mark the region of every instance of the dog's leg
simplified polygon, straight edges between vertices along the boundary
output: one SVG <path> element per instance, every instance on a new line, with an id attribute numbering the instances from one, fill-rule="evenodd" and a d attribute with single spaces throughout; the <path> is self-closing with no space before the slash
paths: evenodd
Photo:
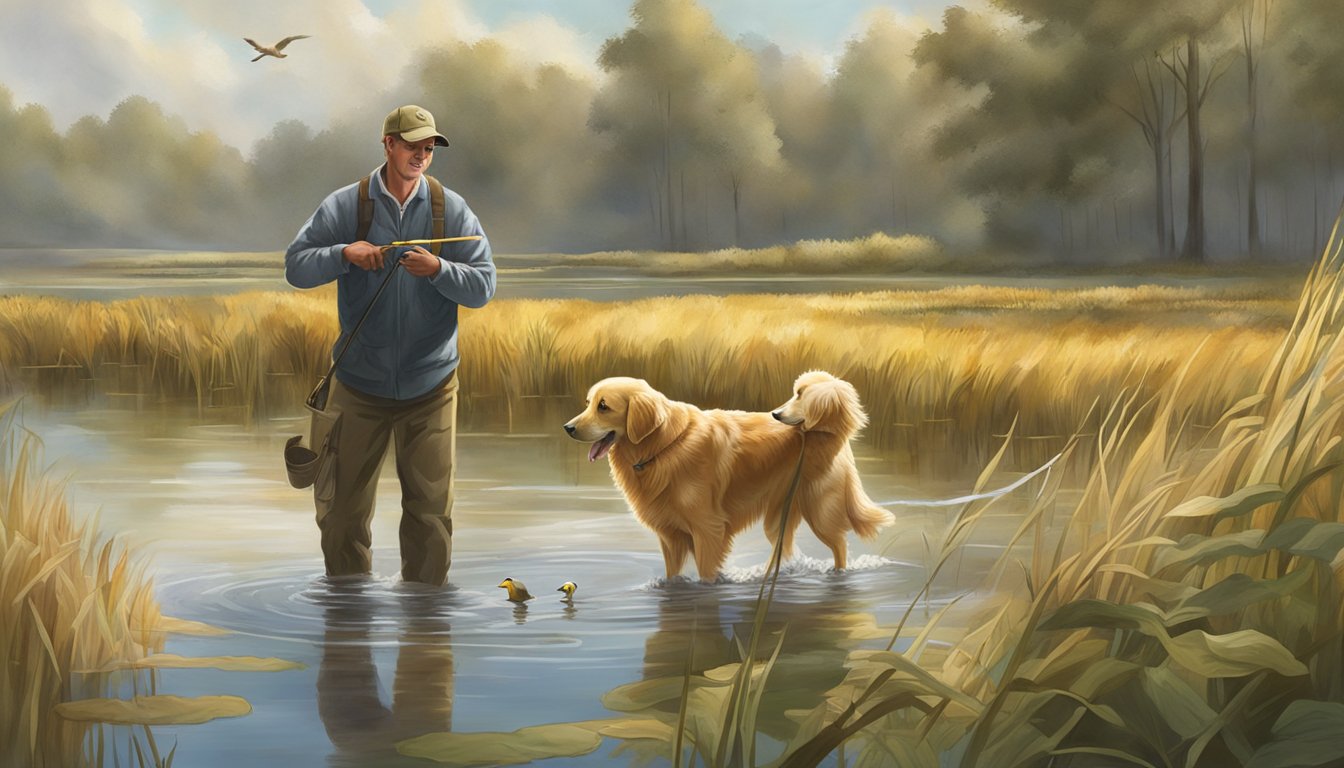
<path id="1" fill-rule="evenodd" d="M 725 531 L 716 530 L 693 536 L 693 552 L 695 559 L 699 578 L 702 582 L 715 580 L 727 555 L 729 541 Z"/>
<path id="2" fill-rule="evenodd" d="M 798 526 L 798 514 L 796 510 L 790 512 L 790 521 L 785 532 L 781 554 L 781 562 L 788 560 L 793 554 L 795 533 Z M 776 514 L 766 518 L 764 527 L 766 536 L 771 546 L 772 554 L 780 534 L 779 518 Z"/>
<path id="3" fill-rule="evenodd" d="M 835 570 L 845 570 L 847 563 L 847 543 L 843 534 L 838 537 L 836 542 L 830 545 L 833 554 Z"/>
<path id="4" fill-rule="evenodd" d="M 808 525 L 819 540 L 832 551 L 835 570 L 843 570 L 847 563 L 847 542 L 846 537 L 847 529 L 843 524 L 843 510 L 831 508 L 822 508 L 813 511 L 807 518 Z"/>
<path id="5" fill-rule="evenodd" d="M 671 580 L 679 574 L 687 556 L 691 552 L 692 544 L 690 537 L 681 532 L 659 533 L 659 539 L 665 563 L 667 579 Z"/>

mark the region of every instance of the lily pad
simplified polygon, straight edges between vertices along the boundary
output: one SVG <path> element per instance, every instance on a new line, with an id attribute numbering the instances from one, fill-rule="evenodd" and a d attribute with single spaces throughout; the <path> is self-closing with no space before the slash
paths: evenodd
<path id="1" fill-rule="evenodd" d="M 657 740 L 672 743 L 676 729 L 673 725 L 658 720 L 648 719 L 618 719 L 609 721 L 598 728 L 597 732 L 603 736 L 625 740 L 642 739 Z"/>
<path id="2" fill-rule="evenodd" d="M 269 672 L 301 670 L 307 667 L 301 663 L 275 658 L 266 658 L 249 656 L 185 657 L 174 654 L 157 654 L 139 660 L 114 662 L 96 670 L 88 670 L 87 672 L 103 673 L 131 669 L 169 669 L 173 668 L 196 669 L 216 669 L 224 671 Z"/>
<path id="3" fill-rule="evenodd" d="M 601 743 L 601 737 L 591 730 L 571 724 L 553 724 L 523 728 L 509 733 L 493 732 L 461 733 L 447 732 L 433 733 L 400 742 L 396 746 L 398 752 L 407 756 L 421 758 L 452 766 L 511 765 L 558 757 L 578 757 L 595 751 Z"/>
<path id="4" fill-rule="evenodd" d="M 147 628 L 152 630 L 196 636 L 218 636 L 232 634 L 228 630 L 200 622 L 168 616 L 162 616 L 154 626 Z"/>
<path id="5" fill-rule="evenodd" d="M 209 696 L 189 698 L 168 695 L 141 696 L 130 700 L 101 698 L 63 702 L 55 706 L 56 713 L 67 720 L 132 725 L 199 724 L 218 718 L 243 716 L 251 713 L 251 706 L 246 700 L 233 696 Z"/>

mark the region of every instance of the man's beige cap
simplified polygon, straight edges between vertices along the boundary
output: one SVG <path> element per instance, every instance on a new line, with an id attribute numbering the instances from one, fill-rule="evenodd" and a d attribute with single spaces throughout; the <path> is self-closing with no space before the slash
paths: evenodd
<path id="1" fill-rule="evenodd" d="M 433 116 L 428 110 L 416 105 L 406 105 L 392 111 L 384 120 L 383 135 L 398 135 L 407 142 L 417 142 L 431 137 L 435 137 L 435 145 L 448 146 L 449 142 L 442 134 L 438 133 Z"/>

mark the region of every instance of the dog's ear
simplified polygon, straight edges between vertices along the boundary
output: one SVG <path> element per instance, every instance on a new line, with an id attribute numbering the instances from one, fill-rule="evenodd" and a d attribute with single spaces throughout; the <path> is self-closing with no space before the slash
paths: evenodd
<path id="1" fill-rule="evenodd" d="M 825 384 L 813 385 L 806 390 L 803 399 L 804 429 L 822 431 L 850 437 L 869 423 L 854 386 L 845 381 L 836 380 Z"/>
<path id="2" fill-rule="evenodd" d="M 841 403 L 830 387 L 815 385 L 806 390 L 800 402 L 804 418 L 803 423 L 804 430 L 814 430 L 819 424 L 832 424 L 841 411 Z"/>
<path id="3" fill-rule="evenodd" d="M 646 394 L 641 393 L 633 395 L 628 403 L 626 435 L 631 442 L 636 444 L 641 442 L 667 421 L 669 414 L 667 406 L 660 398 Z"/>

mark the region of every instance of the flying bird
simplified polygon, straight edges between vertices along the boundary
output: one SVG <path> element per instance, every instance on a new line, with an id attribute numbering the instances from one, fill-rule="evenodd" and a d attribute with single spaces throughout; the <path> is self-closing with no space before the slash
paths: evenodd
<path id="1" fill-rule="evenodd" d="M 510 578 L 505 578 L 498 586 L 501 588 L 506 588 L 508 592 L 508 600 L 517 603 L 522 603 L 533 598 L 523 583 Z"/>
<path id="2" fill-rule="evenodd" d="M 250 61 L 255 62 L 266 56 L 270 56 L 278 58 L 284 58 L 288 56 L 282 50 L 293 41 L 310 37 L 307 35 L 297 35 L 284 38 L 273 46 L 265 46 L 261 45 L 249 38 L 242 38 L 255 49 L 260 52 L 258 56 Z"/>
<path id="3" fill-rule="evenodd" d="M 565 594 L 561 601 L 573 604 L 573 596 L 578 587 L 577 584 L 571 581 L 567 581 L 556 590 L 562 592 Z"/>

